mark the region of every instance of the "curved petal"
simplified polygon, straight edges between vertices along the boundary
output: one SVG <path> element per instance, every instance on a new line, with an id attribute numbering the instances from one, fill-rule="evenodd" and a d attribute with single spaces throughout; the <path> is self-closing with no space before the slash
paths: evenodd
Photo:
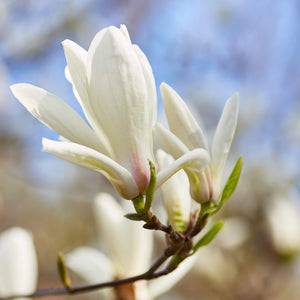
<path id="1" fill-rule="evenodd" d="M 112 264 L 110 260 L 103 254 L 99 251 L 95 249 L 88 247 L 79 247 L 68 253 L 65 257 L 65 261 L 68 268 L 73 272 L 83 279 L 86 283 L 91 284 L 95 284 L 108 281 L 114 280 L 114 269 Z M 113 296 L 113 291 L 110 289 L 104 289 L 98 291 L 99 298 L 103 299 L 111 299 Z"/>
<path id="2" fill-rule="evenodd" d="M 239 102 L 239 96 L 236 92 L 232 97 L 228 99 L 225 105 L 220 119 L 217 126 L 213 141 L 212 148 L 212 155 L 211 168 L 213 183 L 213 196 L 212 198 L 214 202 L 217 202 L 220 195 L 221 189 L 222 174 L 226 159 L 228 155 L 235 131 L 237 122 Z"/>
<path id="3" fill-rule="evenodd" d="M 94 170 L 99 171 L 109 179 L 114 187 L 123 198 L 128 199 L 132 199 L 139 195 L 139 191 L 135 182 L 131 174 L 123 167 L 108 157 L 92 149 L 75 143 L 55 141 L 43 138 L 43 151 L 51 153 L 63 159 L 75 164 Z"/>
<path id="4" fill-rule="evenodd" d="M 101 193 L 95 198 L 94 209 L 99 235 L 99 239 L 103 244 L 108 252 L 113 263 L 118 276 L 120 277 L 137 275 L 145 271 L 149 267 L 152 250 L 152 232 L 148 232 L 144 230 L 139 222 L 133 222 L 123 217 L 125 213 L 120 204 L 109 194 Z"/>
<path id="5" fill-rule="evenodd" d="M 180 139 L 161 124 L 157 123 L 155 127 L 155 133 L 158 135 L 159 139 L 163 145 L 163 148 L 169 153 L 176 159 L 178 158 L 189 151 L 189 149 L 182 143 Z"/>
<path id="6" fill-rule="evenodd" d="M 149 114 L 152 99 L 149 99 L 148 91 L 140 61 L 135 53 L 131 44 L 121 31 L 115 27 L 111 26 L 99 32 L 92 42 L 88 52 L 87 63 L 87 76 L 90 105 L 97 117 L 97 121 L 110 141 L 114 154 L 113 158 L 123 166 L 127 168 L 136 177 L 135 173 L 141 174 L 146 178 L 135 178 L 140 189 L 145 189 L 148 184 L 150 175 L 149 170 L 148 159 L 152 159 L 152 139 L 151 135 L 152 115 Z"/>
<path id="7" fill-rule="evenodd" d="M 22 228 L 14 227 L 3 232 L 0 237 L 0 295 L 4 297 L 7 296 L 19 294 L 31 294 L 36 290 L 38 272 L 37 265 L 37 259 L 31 234 Z"/>
<path id="8" fill-rule="evenodd" d="M 158 278 L 157 280 L 151 281 L 148 284 L 148 289 L 151 299 L 154 299 L 171 289 L 174 285 L 178 282 L 190 271 L 194 264 L 197 259 L 196 255 L 193 256 L 188 258 L 178 266 L 178 268 L 171 273 L 165 276 Z"/>
<path id="9" fill-rule="evenodd" d="M 203 148 L 207 149 L 207 144 L 204 136 L 201 129 L 196 121 L 185 103 L 181 98 L 170 86 L 165 83 L 161 83 L 161 92 L 165 110 L 168 121 L 169 126 L 171 131 L 191 150 L 197 148 Z"/>
<path id="10" fill-rule="evenodd" d="M 180 170 L 168 180 L 160 187 L 161 197 L 168 215 L 168 222 L 172 225 L 175 230 L 179 231 L 184 232 L 188 224 L 190 219 L 191 205 L 191 199 L 189 189 L 189 181 L 184 171 Z M 165 152 L 159 148 L 156 155 L 159 168 L 163 169 L 173 163 L 174 161 L 173 157 Z"/>
<path id="11" fill-rule="evenodd" d="M 152 126 L 154 126 L 156 122 L 157 118 L 157 95 L 156 90 L 155 81 L 151 66 L 146 56 L 142 51 L 137 45 L 133 45 L 133 48 L 141 64 L 148 91 L 148 93 L 151 105 L 149 105 L 150 113 L 153 117 L 152 118 Z"/>
<path id="12" fill-rule="evenodd" d="M 80 116 L 69 106 L 59 98 L 43 89 L 29 84 L 16 84 L 11 86 L 11 89 L 14 95 L 25 107 L 30 113 L 44 124 L 58 133 L 65 138 L 73 142 L 78 143 L 97 150 L 101 152 L 104 150 L 103 146 L 99 143 L 97 138 L 92 130 Z"/>
<path id="13" fill-rule="evenodd" d="M 87 88 L 86 71 L 87 51 L 85 50 L 77 44 L 70 40 L 64 40 L 62 43 L 67 63 L 67 67 L 65 71 L 66 78 L 72 83 L 73 87 L 73 92 L 81 106 L 86 117 L 89 122 L 96 133 L 98 138 L 101 142 L 104 148 L 101 152 L 109 156 L 110 150 L 110 146 L 106 136 L 104 134 L 102 129 L 96 121 L 97 119 L 93 110 L 90 105 L 88 93 Z"/>
<path id="14" fill-rule="evenodd" d="M 176 160 L 171 164 L 169 166 L 158 172 L 156 180 L 156 189 L 173 175 L 181 169 L 186 168 L 191 169 L 191 170 L 200 172 L 204 170 L 209 162 L 210 160 L 210 156 L 207 150 L 201 149 L 195 149 L 185 154 Z"/>

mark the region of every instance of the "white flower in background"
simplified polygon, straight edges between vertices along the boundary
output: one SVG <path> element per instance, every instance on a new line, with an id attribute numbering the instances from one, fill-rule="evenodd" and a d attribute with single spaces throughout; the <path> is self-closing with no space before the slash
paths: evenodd
<path id="1" fill-rule="evenodd" d="M 38 271 L 36 254 L 32 236 L 29 232 L 21 228 L 15 227 L 2 232 L 0 236 L 0 296 L 4 297 L 12 295 L 23 294 L 30 294 L 34 292 L 36 288 Z"/>
<path id="2" fill-rule="evenodd" d="M 90 284 L 98 283 L 138 275 L 148 270 L 151 264 L 151 259 L 153 247 L 153 233 L 142 228 L 141 223 L 128 220 L 124 217 L 125 211 L 110 194 L 101 193 L 96 197 L 94 209 L 99 235 L 99 239 L 105 251 L 105 254 L 93 248 L 87 247 L 81 247 L 77 248 L 70 253 L 66 255 L 66 265 L 74 272 Z M 104 299 L 114 299 L 114 293 L 118 292 L 129 299 L 148 300 L 153 299 L 168 290 L 178 281 L 182 278 L 191 267 L 193 260 L 186 260 L 179 268 L 169 275 L 163 277 L 150 282 L 140 281 L 125 286 L 124 290 L 121 286 L 115 290 L 109 289 L 100 290 L 99 292 Z"/>
<path id="3" fill-rule="evenodd" d="M 72 163 L 98 171 L 105 175 L 124 199 L 132 199 L 140 194 L 144 194 L 150 179 L 149 160 L 154 161 L 152 150 L 153 142 L 153 127 L 156 121 L 157 109 L 156 89 L 151 67 L 146 57 L 139 47 L 132 44 L 126 28 L 123 24 L 119 29 L 113 26 L 103 29 L 96 35 L 87 51 L 68 39 L 63 42 L 64 49 L 67 62 L 66 75 L 73 85 L 73 91 L 82 108 L 90 127 L 86 123 L 76 112 L 59 98 L 40 88 L 27 84 L 16 84 L 10 87 L 16 98 L 40 121 L 57 132 L 63 137 L 65 141 L 56 141 L 43 139 L 43 150 L 53 154 Z M 202 150 L 192 152 L 157 176 L 157 187 L 166 180 L 183 166 L 188 166 L 191 161 L 195 159 L 199 161 L 201 170 L 208 163 L 209 154 Z"/>
<path id="4" fill-rule="evenodd" d="M 275 251 L 280 255 L 287 258 L 292 258 L 300 252 L 300 209 L 289 199 L 288 195 L 277 195 L 270 201 L 266 207 L 267 228 L 270 236 L 270 240 Z"/>
<path id="5" fill-rule="evenodd" d="M 196 172 L 185 169 L 190 181 L 191 187 L 191 194 L 194 200 L 200 203 L 204 203 L 210 201 L 217 203 L 221 195 L 222 181 L 222 176 L 223 170 L 234 135 L 237 122 L 238 110 L 238 95 L 237 93 L 228 99 L 224 107 L 223 112 L 217 126 L 214 137 L 211 149 L 211 160 L 204 172 Z M 161 83 L 161 91 L 170 131 L 160 124 L 157 125 L 157 131 L 166 149 L 175 159 L 191 150 L 201 148 L 208 149 L 207 143 L 201 129 L 184 102 L 178 94 L 169 86 L 165 83 Z"/>
<path id="6" fill-rule="evenodd" d="M 196 258 L 195 267 L 192 269 L 199 275 L 207 278 L 213 282 L 221 286 L 228 286 L 229 282 L 236 280 L 240 273 L 239 266 L 239 261 L 236 256 L 237 251 L 239 251 L 239 247 L 243 246 L 249 239 L 251 231 L 250 230 L 249 224 L 243 217 L 231 217 L 224 220 L 225 225 L 224 226 L 221 233 L 208 245 L 198 250 L 199 251 L 195 254 Z"/>
<path id="7" fill-rule="evenodd" d="M 181 170 L 174 175 L 160 187 L 160 191 L 164 206 L 167 212 L 169 225 L 170 223 L 174 229 L 183 233 L 186 229 L 190 220 L 191 206 L 191 199 L 189 189 L 189 182 L 187 176 L 183 170 Z M 156 156 L 159 168 L 163 169 L 169 165 L 174 161 L 173 157 L 165 152 L 163 150 L 159 149 Z"/>

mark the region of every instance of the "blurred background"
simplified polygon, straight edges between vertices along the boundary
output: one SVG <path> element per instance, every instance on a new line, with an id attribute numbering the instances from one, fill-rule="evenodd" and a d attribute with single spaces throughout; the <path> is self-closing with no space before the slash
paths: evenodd
<path id="1" fill-rule="evenodd" d="M 247 1 L 243 0 L 205 1 L 112 0 L 108 1 L 84 0 L 0 0 L 0 231 L 13 226 L 21 226 L 33 232 L 39 261 L 39 288 L 60 285 L 56 268 L 57 251 L 69 252 L 76 246 L 94 244 L 96 239 L 92 208 L 93 199 L 96 193 L 104 191 L 114 193 L 109 183 L 100 174 L 70 164 L 41 151 L 41 137 L 58 139 L 58 135 L 33 118 L 9 91 L 9 84 L 24 82 L 39 86 L 57 95 L 81 113 L 69 83 L 64 78 L 65 60 L 61 43 L 64 39 L 70 39 L 87 49 L 94 35 L 102 28 L 111 25 L 126 24 L 133 41 L 145 52 L 152 66 L 157 85 L 160 121 L 165 120 L 159 88 L 163 80 L 173 87 L 188 104 L 208 135 L 212 136 L 225 101 L 238 90 L 240 94 L 240 113 L 237 131 L 228 162 L 227 177 L 239 156 L 243 156 L 244 164 L 241 180 L 235 193 L 222 212 L 222 218 L 230 220 L 227 229 L 222 236 L 200 254 L 198 263 L 177 286 L 158 299 L 300 299 L 300 266 L 297 256 L 300 246 L 299 180 L 300 152 L 300 4 L 298 0 L 280 1 Z M 90 299 L 87 294 L 74 299 Z"/>

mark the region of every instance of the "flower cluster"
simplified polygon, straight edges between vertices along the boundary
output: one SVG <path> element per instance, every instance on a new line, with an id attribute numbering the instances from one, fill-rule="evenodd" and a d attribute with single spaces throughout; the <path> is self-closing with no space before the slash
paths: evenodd
<path id="1" fill-rule="evenodd" d="M 38 87 L 28 84 L 16 84 L 11 87 L 13 93 L 20 102 L 40 121 L 63 136 L 61 142 L 43 138 L 43 150 L 68 161 L 100 172 L 109 179 L 114 187 L 124 199 L 132 199 L 145 192 L 150 181 L 149 160 L 155 162 L 153 151 L 153 136 L 156 131 L 166 144 L 166 150 L 177 160 L 162 168 L 157 175 L 156 189 L 180 169 L 184 168 L 190 179 L 192 196 L 197 201 L 201 203 L 209 201 L 216 203 L 220 198 L 222 172 L 235 130 L 238 110 L 238 94 L 233 95 L 226 104 L 216 131 L 211 151 L 209 151 L 203 133 L 184 102 L 174 90 L 165 83 L 161 84 L 161 91 L 171 132 L 156 123 L 157 113 L 157 98 L 154 78 L 151 67 L 145 55 L 137 45 L 132 44 L 126 27 L 122 24 L 120 29 L 113 26 L 103 29 L 96 35 L 87 51 L 68 39 L 63 42 L 67 65 L 65 72 L 67 78 L 72 84 L 74 93 L 89 124 L 84 121 L 73 109 L 56 96 Z"/>
<path id="2" fill-rule="evenodd" d="M 205 225 L 208 217 L 218 211 L 235 189 L 240 172 L 242 162 L 238 162 L 222 192 L 222 173 L 236 128 L 238 111 L 238 94 L 233 95 L 226 103 L 215 133 L 211 148 L 209 148 L 203 133 L 187 106 L 177 93 L 165 83 L 161 83 L 161 92 L 168 121 L 169 129 L 157 122 L 157 100 L 156 87 L 151 67 L 145 55 L 138 46 L 133 44 L 125 26 L 121 25 L 119 29 L 113 26 L 103 29 L 96 35 L 87 51 L 68 39 L 62 42 L 67 64 L 65 71 L 66 78 L 72 85 L 74 94 L 81 107 L 87 122 L 61 99 L 41 88 L 28 84 L 16 84 L 11 87 L 13 93 L 29 112 L 43 123 L 61 135 L 59 142 L 43 138 L 43 150 L 70 162 L 99 172 L 107 178 L 122 198 L 132 200 L 136 213 L 127 215 L 128 219 L 146 222 L 144 228 L 162 230 L 168 235 L 170 252 L 165 251 L 166 259 L 174 255 L 170 265 L 171 272 L 182 261 L 213 239 L 222 226 L 221 222 L 217 224 L 193 248 L 192 243 L 193 237 L 200 232 Z M 100 195 L 95 204 L 95 211 L 99 216 L 95 219 L 101 222 L 102 237 L 115 261 L 109 260 L 95 249 L 81 248 L 68 255 L 66 264 L 73 270 L 81 274 L 90 282 L 94 282 L 95 276 L 99 279 L 103 275 L 113 278 L 123 278 L 143 271 L 140 267 L 146 268 L 150 257 L 152 237 L 148 237 L 133 225 L 124 222 L 121 209 L 109 195 Z M 154 191 L 160 187 L 163 204 L 168 216 L 168 226 L 163 225 L 150 210 Z M 201 204 L 201 211 L 197 217 L 191 209 L 192 199 Z M 154 134 L 159 137 L 163 146 L 154 156 Z M 135 256 L 135 262 L 127 258 L 131 251 L 142 255 L 141 260 Z M 148 298 L 152 298 L 151 285 L 147 287 Z"/>

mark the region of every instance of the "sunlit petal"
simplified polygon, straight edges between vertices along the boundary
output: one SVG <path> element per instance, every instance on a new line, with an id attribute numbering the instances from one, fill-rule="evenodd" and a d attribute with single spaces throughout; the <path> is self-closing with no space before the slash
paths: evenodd
<path id="1" fill-rule="evenodd" d="M 157 118 L 157 96 L 155 82 L 151 66 L 146 56 L 137 45 L 133 45 L 133 48 L 141 64 L 148 91 L 149 99 L 149 113 L 153 115 L 152 120 L 152 126 L 154 126 L 156 122 Z"/>
<path id="2" fill-rule="evenodd" d="M 108 157 L 90 148 L 77 144 L 69 142 L 62 142 L 50 140 L 43 138 L 43 151 L 51 153 L 65 160 L 78 165 L 94 170 L 98 171 L 105 175 L 111 182 L 114 187 L 119 193 L 123 197 L 126 199 L 132 199 L 138 195 L 139 193 L 137 186 L 132 176 L 129 171 Z"/>
<path id="3" fill-rule="evenodd" d="M 68 140 L 90 147 L 99 151 L 103 151 L 104 149 L 97 138 L 94 133 L 86 123 L 74 110 L 58 97 L 38 87 L 28 84 L 16 84 L 11 86 L 11 89 L 16 98 L 20 101 L 33 116 Z"/>
<path id="4" fill-rule="evenodd" d="M 183 100 L 181 98 L 170 86 L 165 83 L 161 83 L 161 92 L 164 104 L 164 106 L 170 129 L 187 147 L 191 150 L 195 148 L 203 148 L 207 149 L 207 144 L 201 129 Z"/>
<path id="5" fill-rule="evenodd" d="M 73 85 L 73 90 L 76 97 L 79 102 L 88 121 L 91 125 L 95 131 L 103 146 L 103 150 L 101 152 L 107 155 L 110 153 L 110 146 L 105 136 L 101 127 L 98 122 L 96 122 L 97 119 L 93 110 L 90 104 L 89 97 L 87 89 L 86 68 L 87 55 L 87 51 L 85 50 L 77 44 L 70 40 L 66 40 L 62 42 L 64 49 L 66 59 L 67 63 L 67 67 L 65 73 L 67 78 Z"/>
<path id="6" fill-rule="evenodd" d="M 178 137 L 171 132 L 161 124 L 157 123 L 155 127 L 155 133 L 159 138 L 160 142 L 162 143 L 162 147 L 176 159 L 178 158 L 189 151 L 189 150 Z"/>
<path id="7" fill-rule="evenodd" d="M 195 149 L 180 157 L 167 167 L 162 170 L 157 174 L 156 187 L 157 188 L 178 171 L 183 168 L 189 168 L 193 170 L 193 171 L 197 171 L 199 172 L 203 171 L 209 162 L 210 161 L 210 157 L 209 152 L 203 149 Z"/>
<path id="8" fill-rule="evenodd" d="M 146 179 L 138 178 L 138 179 L 146 182 L 136 182 L 139 186 L 149 182 L 149 176 L 148 159 L 151 159 L 152 137 L 149 135 L 153 133 L 149 129 L 152 123 L 152 115 L 149 114 L 149 103 L 150 101 L 142 67 L 138 58 L 128 40 L 120 30 L 115 27 L 108 27 L 97 34 L 92 42 L 88 52 L 87 67 L 88 88 L 91 108 L 95 113 L 97 120 L 104 132 L 109 137 L 112 148 L 114 151 L 114 159 L 120 163 L 133 173 L 145 174 Z M 138 171 L 132 170 L 134 168 L 138 169 Z"/>
<path id="9" fill-rule="evenodd" d="M 222 175 L 223 170 L 230 148 L 234 135 L 236 127 L 238 114 L 239 100 L 239 96 L 236 92 L 232 97 L 228 99 L 225 105 L 220 119 L 217 126 L 213 141 L 212 148 L 212 156 L 211 169 L 213 180 L 213 201 L 217 202 L 220 194 Z"/>

